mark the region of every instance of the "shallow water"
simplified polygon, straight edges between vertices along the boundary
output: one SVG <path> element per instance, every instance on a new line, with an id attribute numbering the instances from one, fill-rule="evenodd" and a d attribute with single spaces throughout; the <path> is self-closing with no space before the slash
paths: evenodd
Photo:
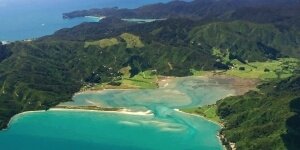
<path id="1" fill-rule="evenodd" d="M 178 78 L 174 79 L 171 83 L 163 83 L 159 89 L 139 90 L 108 90 L 102 91 L 98 93 L 87 93 L 79 94 L 74 97 L 74 102 L 68 102 L 61 105 L 77 105 L 82 106 L 97 105 L 105 107 L 128 107 L 132 108 L 139 107 L 144 107 L 159 106 L 159 105 L 174 109 L 175 108 L 182 108 L 199 106 L 213 104 L 218 100 L 222 98 L 227 95 L 234 94 L 234 90 L 230 88 L 227 84 L 219 84 L 218 81 L 209 79 L 204 77 L 186 77 L 184 78 Z"/>
<path id="2" fill-rule="evenodd" d="M 199 118 L 174 112 L 168 117 L 159 118 L 154 116 L 128 115 L 113 113 L 99 113 L 82 111 L 49 111 L 45 112 L 28 113 L 14 118 L 10 128 L 6 131 L 0 134 L 1 148 L 8 149 L 41 149 L 45 150 L 54 149 L 108 149 L 106 150 L 119 149 L 129 150 L 136 149 L 159 149 L 163 150 L 168 149 L 176 149 L 180 150 L 185 149 L 221 149 L 221 145 L 216 137 L 216 133 L 219 129 L 219 126 Z M 185 120 L 177 120 L 177 118 L 185 118 Z"/>
<path id="3" fill-rule="evenodd" d="M 163 88 L 151 90 L 110 90 L 97 93 L 79 94 L 74 97 L 75 102 L 69 103 L 65 103 L 62 105 L 99 105 L 109 107 L 123 107 L 138 111 L 152 110 L 153 114 L 143 115 L 131 115 L 112 112 L 83 111 L 79 110 L 52 110 L 45 112 L 31 112 L 18 115 L 12 119 L 9 129 L 0 134 L 1 147 L 7 149 L 43 149 L 47 150 L 58 149 L 107 149 L 112 150 L 116 149 L 129 150 L 141 149 L 150 150 L 163 150 L 167 149 L 180 150 L 192 150 L 196 149 L 207 150 L 218 150 L 223 149 L 216 135 L 221 126 L 219 126 L 202 118 L 175 111 L 175 108 L 189 107 L 215 103 L 217 99 L 224 97 L 229 94 L 234 94 L 234 90 L 228 88 L 227 85 L 219 85 L 216 81 L 203 78 L 188 77 L 186 78 L 178 78 L 173 81 Z"/>

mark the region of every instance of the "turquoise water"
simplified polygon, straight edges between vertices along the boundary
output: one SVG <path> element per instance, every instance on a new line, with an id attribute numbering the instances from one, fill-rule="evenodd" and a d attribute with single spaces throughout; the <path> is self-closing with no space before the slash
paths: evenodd
<path id="1" fill-rule="evenodd" d="M 62 105 L 97 105 L 115 107 L 124 107 L 133 111 L 143 111 L 150 110 L 153 114 L 143 114 L 137 113 L 133 115 L 121 113 L 72 110 L 52 110 L 45 112 L 31 112 L 18 115 L 12 119 L 9 129 L 0 133 L 0 147 L 6 149 L 55 150 L 66 149 L 79 150 L 83 149 L 124 150 L 164 150 L 168 149 L 177 150 L 194 150 L 198 149 L 205 150 L 220 150 L 222 147 L 216 135 L 220 128 L 219 126 L 202 118 L 175 111 L 174 108 L 188 107 L 214 103 L 218 99 L 224 97 L 229 94 L 234 94 L 234 90 L 230 89 L 227 85 L 220 85 L 218 81 L 201 78 L 187 77 L 189 78 L 179 78 L 168 84 L 163 82 L 162 88 L 153 90 L 110 90 L 97 93 L 88 93 L 76 95 L 73 103 L 65 103 Z"/>
<path id="2" fill-rule="evenodd" d="M 74 97 L 74 102 L 68 102 L 61 105 L 77 105 L 82 106 L 97 105 L 105 107 L 124 107 L 132 109 L 144 107 L 151 110 L 154 109 L 151 107 L 161 106 L 165 106 L 172 109 L 179 108 L 184 108 L 205 105 L 214 104 L 218 100 L 230 94 L 234 94 L 234 90 L 230 88 L 227 84 L 220 85 L 217 81 L 205 78 L 195 77 L 188 77 L 184 78 L 176 78 L 173 82 L 169 83 L 162 83 L 160 90 L 155 89 L 145 90 L 110 90 L 102 91 L 99 93 L 87 93 L 79 94 Z"/>
<path id="3" fill-rule="evenodd" d="M 63 28 L 71 27 L 79 24 L 83 22 L 94 22 L 98 20 L 90 18 L 79 18 L 68 20 L 62 19 L 62 13 L 77 10 L 95 8 L 112 7 L 117 6 L 123 8 L 132 8 L 147 4 L 161 2 L 167 2 L 171 0 L 0 0 L 0 17 L 1 21 L 0 26 L 0 41 L 11 41 L 28 39 L 35 38 L 51 34 L 57 30 Z"/>
<path id="4" fill-rule="evenodd" d="M 220 128 L 216 125 L 202 119 L 174 112 L 170 118 L 160 118 L 153 116 L 128 115 L 112 113 L 103 113 L 71 111 L 49 111 L 45 112 L 29 113 L 16 117 L 12 122 L 10 129 L 0 134 L 1 148 L 8 150 L 15 150 L 19 149 L 32 150 L 45 150 L 70 149 L 74 150 L 91 149 L 116 150 L 136 150 L 134 149 L 163 150 L 169 149 L 178 150 L 191 150 L 198 149 L 217 150 L 221 149 L 221 145 L 216 137 L 216 133 Z M 186 120 L 177 120 L 176 118 L 184 118 Z M 191 124 L 189 122 L 196 122 Z"/>

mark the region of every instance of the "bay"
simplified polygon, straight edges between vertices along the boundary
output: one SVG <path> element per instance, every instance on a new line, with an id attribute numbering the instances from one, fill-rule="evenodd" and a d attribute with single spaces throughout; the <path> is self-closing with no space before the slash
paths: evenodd
<path id="1" fill-rule="evenodd" d="M 75 94 L 74 98 L 74 102 L 63 103 L 60 105 L 79 106 L 84 106 L 99 105 L 109 107 L 122 107 L 131 111 L 130 113 L 118 112 L 106 112 L 78 110 L 52 109 L 48 111 L 28 112 L 15 116 L 10 123 L 8 130 L 0 132 L 0 137 L 1 147 L 5 149 L 22 149 L 39 150 L 37 149 L 52 150 L 68 149 L 77 150 L 83 149 L 126 150 L 163 150 L 167 149 L 180 150 L 192 150 L 196 149 L 209 150 L 219 150 L 223 149 L 222 145 L 217 136 L 220 126 L 203 118 L 176 111 L 179 108 L 192 107 L 215 103 L 219 99 L 235 93 L 233 89 L 229 88 L 227 84 L 221 84 L 217 81 L 206 78 L 192 77 L 177 78 L 169 82 L 165 82 L 159 89 L 147 90 L 107 90 L 99 92 Z"/>

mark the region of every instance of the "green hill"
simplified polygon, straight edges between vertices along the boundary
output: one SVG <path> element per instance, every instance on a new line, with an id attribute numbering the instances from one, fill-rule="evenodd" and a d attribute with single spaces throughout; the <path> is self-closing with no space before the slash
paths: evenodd
<path id="1" fill-rule="evenodd" d="M 299 106 L 300 98 L 300 77 L 298 76 L 278 82 L 275 81 L 259 86 L 259 91 L 252 91 L 242 96 L 232 97 L 226 98 L 218 102 L 218 114 L 225 122 L 225 127 L 222 131 L 222 134 L 226 137 L 228 141 L 236 143 L 237 149 L 295 149 L 295 150 L 299 148 L 300 128 Z"/>
<path id="2" fill-rule="evenodd" d="M 211 23 L 196 27 L 191 31 L 189 36 L 192 43 L 196 44 L 207 45 L 211 47 L 220 48 L 224 53 L 228 49 L 230 53 L 231 57 L 238 58 L 242 60 L 257 61 L 257 60 L 262 61 L 268 59 L 272 59 L 277 58 L 280 54 L 285 55 L 295 56 L 299 57 L 300 55 L 299 47 L 300 43 L 300 32 L 292 30 L 288 31 L 281 31 L 273 25 L 269 24 L 257 24 L 249 22 L 239 21 L 234 21 L 232 22 L 219 22 Z"/>

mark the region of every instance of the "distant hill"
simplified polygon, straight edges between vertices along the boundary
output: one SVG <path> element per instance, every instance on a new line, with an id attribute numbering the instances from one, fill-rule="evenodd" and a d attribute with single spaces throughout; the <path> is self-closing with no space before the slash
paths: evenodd
<path id="1" fill-rule="evenodd" d="M 161 3 L 143 6 L 135 9 L 129 9 L 109 8 L 85 10 L 81 11 L 76 11 L 64 14 L 64 18 L 71 18 L 90 15 L 97 16 L 102 16 L 118 18 L 157 18 L 155 19 L 164 18 L 183 18 L 196 21 L 202 24 L 206 24 L 220 22 L 224 22 L 241 21 L 250 22 L 258 24 L 264 24 L 265 27 L 269 26 L 275 30 L 274 33 L 277 37 L 282 39 L 274 40 L 272 46 L 270 46 L 270 42 L 264 45 L 259 45 L 262 43 L 257 43 L 257 46 L 270 50 L 276 45 L 275 51 L 279 49 L 286 55 L 300 56 L 300 51 L 297 45 L 299 45 L 300 17 L 300 0 L 195 0 L 191 2 L 175 1 L 167 3 Z M 294 46 L 287 48 L 283 48 L 279 46 L 286 45 L 287 41 L 292 41 Z M 271 30 L 267 29 L 270 33 L 267 35 L 263 35 L 266 41 L 267 36 L 272 37 Z M 277 34 L 281 31 L 281 35 Z M 294 34 L 292 37 L 290 33 Z M 261 35 L 257 34 L 255 35 L 259 36 Z M 250 33 L 254 35 L 256 34 Z"/>
<path id="2" fill-rule="evenodd" d="M 262 23 L 274 23 L 282 26 L 286 26 L 295 25 L 299 26 L 300 1 L 298 0 L 195 0 L 191 2 L 177 1 L 173 1 L 165 4 L 161 3 L 143 6 L 135 9 L 120 9 L 116 7 L 112 8 L 95 9 L 87 10 L 81 10 L 62 14 L 64 18 L 70 18 L 86 16 L 104 16 L 108 17 L 129 18 L 152 18 L 156 19 L 160 18 L 183 17 L 192 19 L 203 20 L 244 20 L 257 22 Z"/>
<path id="3" fill-rule="evenodd" d="M 86 23 L 70 29 L 64 29 L 57 32 L 52 36 L 58 39 L 81 40 L 95 40 L 101 38 L 112 36 L 115 36 L 124 32 L 129 32 L 134 33 L 140 36 L 147 42 L 156 41 L 178 46 L 193 46 L 210 51 L 213 47 L 220 48 L 224 51 L 229 48 L 231 56 L 243 60 L 255 61 L 259 60 L 274 59 L 280 56 L 287 56 L 300 57 L 300 31 L 293 28 L 288 30 L 282 30 L 278 27 L 272 24 L 262 24 L 252 23 L 248 21 L 239 21 L 223 22 L 219 21 L 215 22 L 204 22 L 181 18 L 173 19 L 169 19 L 165 21 L 157 21 L 152 23 L 140 24 L 129 23 L 116 18 L 105 18 L 102 22 L 96 23 Z"/>

